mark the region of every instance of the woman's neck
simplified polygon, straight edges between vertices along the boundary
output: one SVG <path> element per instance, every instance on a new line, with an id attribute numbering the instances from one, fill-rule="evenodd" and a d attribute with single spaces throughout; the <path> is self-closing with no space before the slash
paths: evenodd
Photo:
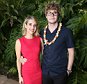
<path id="1" fill-rule="evenodd" d="M 32 39 L 34 36 L 35 35 L 27 34 L 24 36 L 29 39 Z"/>

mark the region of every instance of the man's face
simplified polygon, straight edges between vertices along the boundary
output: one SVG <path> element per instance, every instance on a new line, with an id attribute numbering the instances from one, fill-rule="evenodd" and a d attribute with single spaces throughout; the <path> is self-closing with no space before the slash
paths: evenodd
<path id="1" fill-rule="evenodd" d="M 46 16 L 48 23 L 53 24 L 55 24 L 56 23 L 58 18 L 58 14 L 57 10 L 48 10 L 48 11 L 46 15 Z"/>

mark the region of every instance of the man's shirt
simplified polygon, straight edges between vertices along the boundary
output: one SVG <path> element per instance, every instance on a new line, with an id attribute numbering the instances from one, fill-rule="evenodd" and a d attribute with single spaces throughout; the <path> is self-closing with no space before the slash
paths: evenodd
<path id="1" fill-rule="evenodd" d="M 65 73 L 66 73 L 67 67 L 68 59 L 67 55 L 68 57 L 68 51 L 67 53 L 68 49 L 69 48 L 73 48 L 74 47 L 72 34 L 70 30 L 64 27 L 62 27 L 58 37 L 54 43 L 50 45 L 44 45 L 43 57 L 42 66 L 42 70 L 43 74 L 49 74 L 53 76 L 59 75 Z M 49 42 L 52 41 L 56 34 L 57 30 L 57 28 L 51 33 L 47 27 L 46 34 L 46 38 Z M 41 34 L 42 40 L 43 38 L 44 31 L 41 31 L 40 36 Z"/>

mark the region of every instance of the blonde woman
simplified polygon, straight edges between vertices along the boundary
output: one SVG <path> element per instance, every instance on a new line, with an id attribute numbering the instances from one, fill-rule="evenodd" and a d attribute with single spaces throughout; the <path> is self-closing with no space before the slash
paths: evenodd
<path id="1" fill-rule="evenodd" d="M 41 38 L 39 36 L 38 32 L 37 23 L 36 19 L 32 16 L 27 16 L 29 17 L 26 17 L 24 21 L 22 30 L 23 36 L 20 38 L 16 40 L 15 48 L 17 60 L 17 67 L 18 71 L 19 83 L 22 84 L 42 84 L 42 73 L 41 68 L 40 61 L 39 57 L 40 59 L 41 44 Z M 26 60 L 23 65 L 20 61 L 21 53 L 22 55 Z"/>

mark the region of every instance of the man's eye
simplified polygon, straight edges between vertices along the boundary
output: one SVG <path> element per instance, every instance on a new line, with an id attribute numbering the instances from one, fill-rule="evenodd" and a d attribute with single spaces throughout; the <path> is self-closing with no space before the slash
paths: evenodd
<path id="1" fill-rule="evenodd" d="M 52 12 L 49 12 L 49 14 L 52 14 Z"/>
<path id="2" fill-rule="evenodd" d="M 37 25 L 34 25 L 34 27 L 37 27 Z"/>
<path id="3" fill-rule="evenodd" d="M 57 14 L 57 12 L 54 12 L 54 14 Z"/>

